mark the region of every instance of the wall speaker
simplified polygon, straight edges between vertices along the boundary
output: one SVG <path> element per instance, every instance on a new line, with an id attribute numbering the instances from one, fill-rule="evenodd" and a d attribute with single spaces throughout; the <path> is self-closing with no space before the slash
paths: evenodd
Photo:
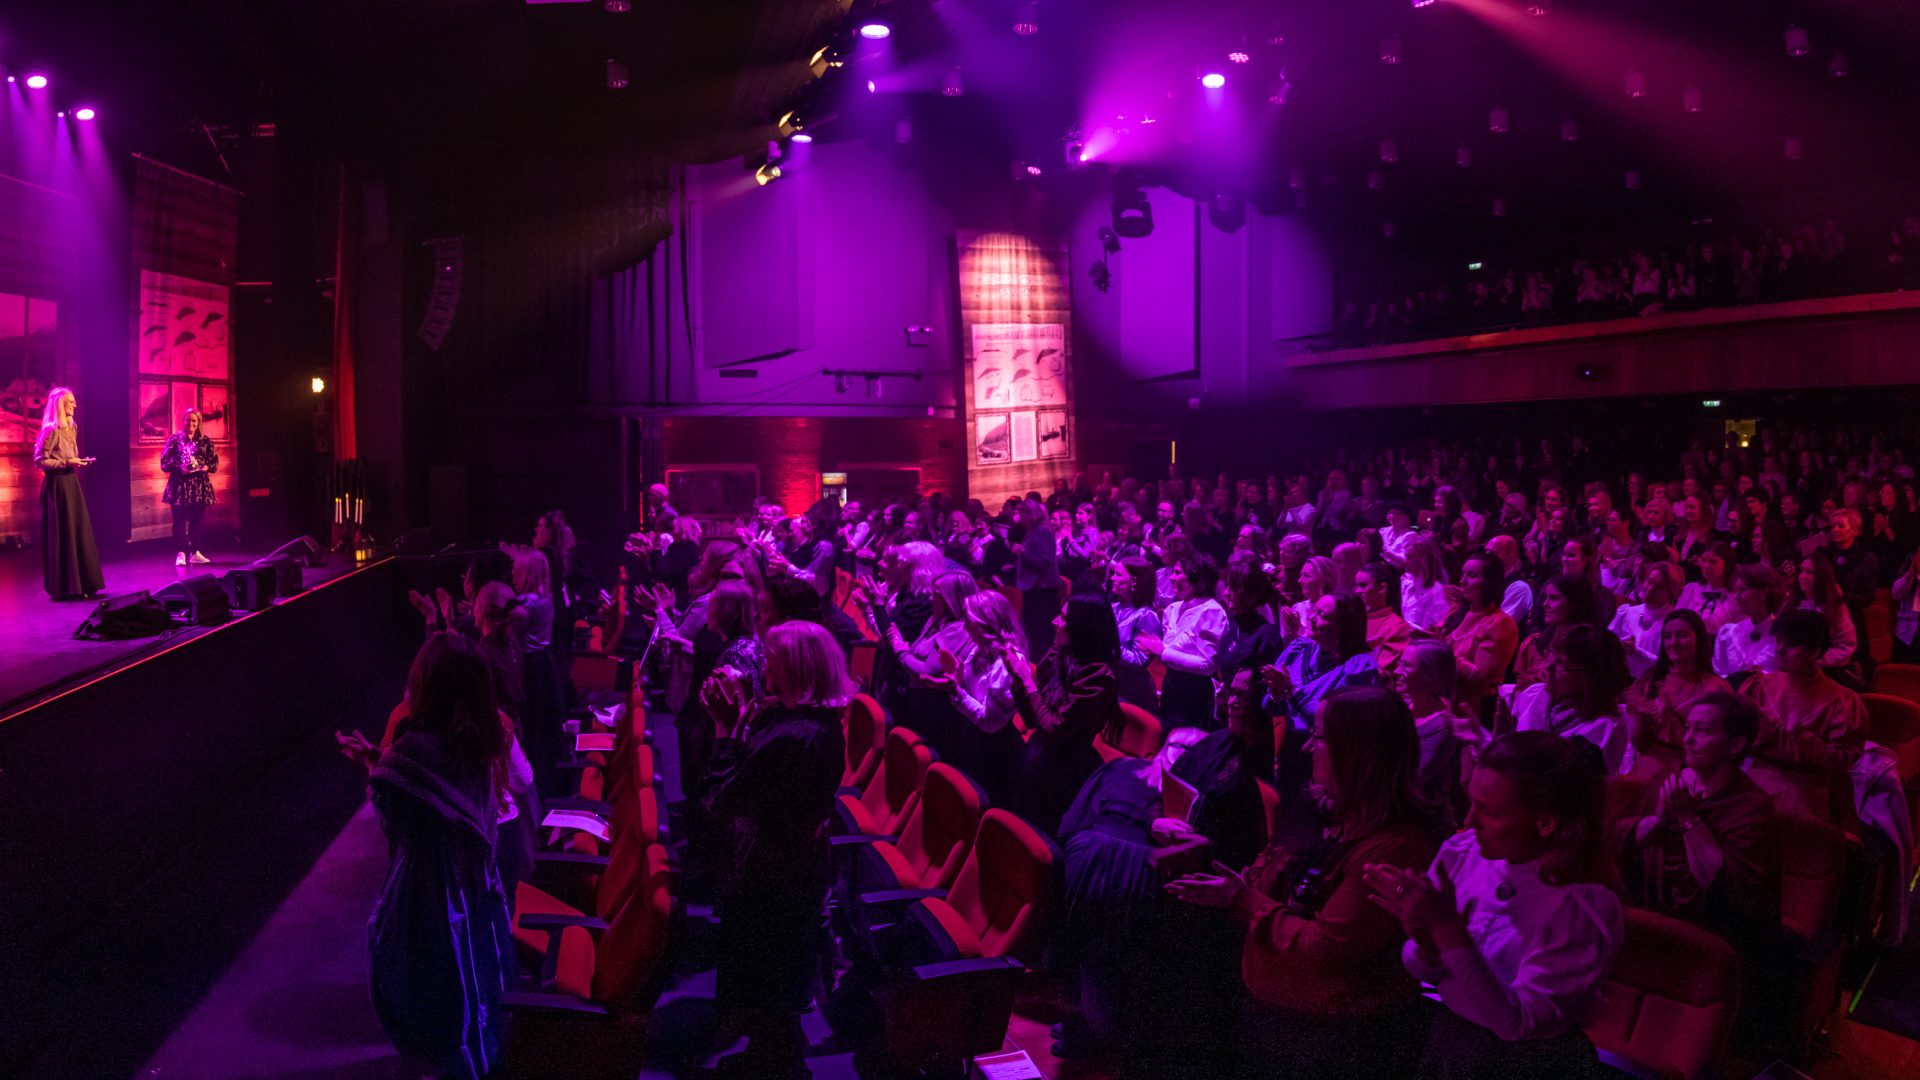
<path id="1" fill-rule="evenodd" d="M 219 582 L 211 574 L 201 574 L 181 580 L 162 589 L 154 596 L 171 615 L 183 614 L 189 623 L 200 626 L 220 625 L 232 617 L 227 595 Z"/>

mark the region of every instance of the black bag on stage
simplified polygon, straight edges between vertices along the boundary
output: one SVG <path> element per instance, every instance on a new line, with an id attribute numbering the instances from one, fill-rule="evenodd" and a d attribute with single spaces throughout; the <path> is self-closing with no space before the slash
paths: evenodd
<path id="1" fill-rule="evenodd" d="M 76 639 L 97 640 L 120 640 L 154 636 L 172 629 L 176 626 L 162 604 L 146 590 L 102 599 L 73 635 Z"/>

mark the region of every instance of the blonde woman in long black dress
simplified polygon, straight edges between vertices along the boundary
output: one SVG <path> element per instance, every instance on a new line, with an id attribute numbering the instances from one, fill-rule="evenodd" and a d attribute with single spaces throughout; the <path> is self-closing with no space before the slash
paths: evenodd
<path id="1" fill-rule="evenodd" d="M 52 599 L 59 600 L 88 597 L 104 589 L 104 581 L 78 471 L 96 460 L 80 455 L 74 418 L 78 406 L 73 390 L 59 386 L 48 392 L 41 431 L 35 449 L 35 463 L 44 473 L 41 497 L 44 588 Z"/>
<path id="2" fill-rule="evenodd" d="M 201 412 L 194 407 L 183 412 L 180 429 L 170 437 L 161 457 L 161 467 L 167 474 L 167 484 L 162 499 L 171 507 L 176 555 L 175 565 L 205 564 L 210 561 L 201 548 L 204 514 L 216 495 L 210 476 L 219 466 L 217 452 L 211 440 L 203 433 Z"/>

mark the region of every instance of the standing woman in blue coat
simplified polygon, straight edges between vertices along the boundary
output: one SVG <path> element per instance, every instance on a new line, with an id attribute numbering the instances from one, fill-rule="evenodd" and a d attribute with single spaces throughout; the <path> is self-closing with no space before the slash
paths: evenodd
<path id="1" fill-rule="evenodd" d="M 162 499 L 172 508 L 173 539 L 177 552 L 174 565 L 205 564 L 210 561 L 201 548 L 204 514 L 216 497 L 210 475 L 218 469 L 219 461 L 213 442 L 203 433 L 201 413 L 195 408 L 188 408 L 182 416 L 180 429 L 170 437 L 161 457 L 161 467 L 167 474 L 167 483 Z"/>

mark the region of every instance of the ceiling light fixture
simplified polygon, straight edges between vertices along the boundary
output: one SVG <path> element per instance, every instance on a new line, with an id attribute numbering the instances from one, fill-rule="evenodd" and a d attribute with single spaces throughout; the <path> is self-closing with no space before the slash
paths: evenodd
<path id="1" fill-rule="evenodd" d="M 36 73 L 28 76 L 26 80 L 27 86 L 31 89 L 37 90 L 46 88 L 49 84 L 49 80 L 45 75 Z"/>
<path id="2" fill-rule="evenodd" d="M 1201 76 L 1200 81 L 1203 87 L 1212 90 L 1222 89 L 1226 82 L 1226 77 L 1220 72 L 1208 72 Z"/>
<path id="3" fill-rule="evenodd" d="M 1038 14 L 1038 3 L 1033 0 L 1024 0 L 1016 6 L 1012 29 L 1015 34 L 1023 36 L 1031 36 L 1039 33 Z"/>
<path id="4" fill-rule="evenodd" d="M 890 37 L 891 29 L 889 25 L 883 22 L 875 21 L 869 21 L 860 26 L 858 32 L 861 37 L 868 40 L 884 40 Z"/>

